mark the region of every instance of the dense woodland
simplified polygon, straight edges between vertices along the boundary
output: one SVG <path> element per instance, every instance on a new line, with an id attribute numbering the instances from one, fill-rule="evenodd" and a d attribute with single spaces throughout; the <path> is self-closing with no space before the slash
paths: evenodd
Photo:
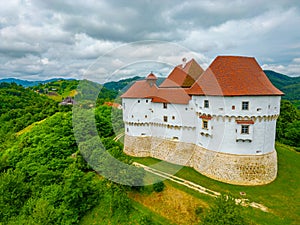
<path id="1" fill-rule="evenodd" d="M 93 113 L 96 121 L 97 134 L 82 134 L 85 136 L 90 135 L 89 142 L 76 143 L 72 121 L 72 106 L 60 106 L 59 102 L 48 97 L 46 91 L 55 89 L 59 95 L 63 96 L 75 89 L 79 81 L 57 81 L 47 84 L 43 84 L 30 88 L 25 88 L 16 84 L 0 83 L 0 90 L 0 181 L 0 224 L 79 224 L 80 220 L 92 209 L 98 205 L 105 209 L 106 217 L 110 218 L 116 224 L 141 224 L 159 224 L 150 216 L 141 212 L 134 214 L 136 210 L 128 196 L 128 192 L 143 191 L 143 188 L 126 186 L 114 183 L 97 174 L 95 170 L 105 170 L 105 165 L 94 169 L 83 160 L 96 161 L 103 160 L 103 155 L 97 153 L 93 139 L 100 136 L 106 151 L 123 162 L 131 164 L 133 160 L 122 152 L 123 146 L 120 142 L 116 142 L 112 139 L 123 130 L 122 111 L 102 104 L 108 101 L 112 101 L 120 94 L 119 90 L 123 89 L 132 80 L 124 81 L 114 90 L 110 90 L 110 84 L 103 87 L 96 84 L 91 84 L 94 89 L 102 88 L 94 109 L 90 107 L 91 101 L 80 107 L 85 108 L 87 114 Z M 296 150 L 300 151 L 300 114 L 296 106 L 287 100 L 283 100 L 281 104 L 281 114 L 278 120 L 276 137 L 278 141 L 296 147 Z M 206 224 L 214 224 L 222 220 L 222 215 L 228 215 L 222 224 L 229 224 L 228 221 L 235 221 L 235 224 L 246 224 L 239 207 L 232 203 L 233 199 L 221 197 L 203 219 Z M 80 129 L 84 130 L 89 122 L 83 118 L 89 118 L 82 113 L 82 124 L 78 124 Z M 144 173 L 140 171 L 140 177 L 126 177 L 126 171 L 122 171 L 124 179 L 131 180 L 143 178 Z M 154 188 L 161 192 L 163 188 L 155 184 Z M 90 93 L 76 93 L 79 100 L 81 95 L 86 95 Z M 78 144 L 83 148 L 81 152 L 78 148 Z M 92 149 L 92 151 L 84 151 L 84 149 Z"/>
<path id="2" fill-rule="evenodd" d="M 17 85 L 3 83 L 0 88 L 1 108 L 1 137 L 6 136 L 1 140 L 0 163 L 1 178 L 0 183 L 0 224 L 78 224 L 81 218 L 92 208 L 99 203 L 107 208 L 107 213 L 124 221 L 129 220 L 126 216 L 132 208 L 130 201 L 126 193 L 132 187 L 119 185 L 108 180 L 99 178 L 79 153 L 73 132 L 71 107 L 65 106 L 60 106 L 53 100 Z M 121 160 L 130 164 L 130 160 L 121 152 L 123 147 L 120 143 L 113 141 L 113 130 L 110 120 L 112 107 L 100 106 L 95 111 L 98 130 L 102 136 L 102 142 L 110 153 Z M 29 125 L 47 118 L 47 119 L 29 129 L 25 128 Z M 137 224 L 144 218 L 142 213 L 135 223 Z M 24 127 L 27 132 L 21 132 Z"/>

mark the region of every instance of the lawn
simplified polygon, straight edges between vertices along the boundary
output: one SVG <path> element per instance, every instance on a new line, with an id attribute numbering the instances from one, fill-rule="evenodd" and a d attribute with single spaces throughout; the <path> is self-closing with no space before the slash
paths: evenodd
<path id="1" fill-rule="evenodd" d="M 248 199 L 255 202 L 260 203 L 268 207 L 272 211 L 268 214 L 257 209 L 247 208 L 245 212 L 247 219 L 259 224 L 276 224 L 280 225 L 285 224 L 297 224 L 300 219 L 300 205 L 299 201 L 300 197 L 299 188 L 300 182 L 299 178 L 300 172 L 300 153 L 295 152 L 291 147 L 277 143 L 276 147 L 278 154 L 278 176 L 276 180 L 270 184 L 261 186 L 240 186 L 227 184 L 210 179 L 200 174 L 193 169 L 188 167 L 181 168 L 176 165 L 164 162 L 157 164 L 160 160 L 149 158 L 134 158 L 135 161 L 148 165 L 153 165 L 154 168 L 170 173 L 178 171 L 176 176 L 192 181 L 210 189 L 216 191 L 223 193 L 228 193 L 241 199 L 240 192 L 245 192 Z M 207 197 L 190 190 L 188 192 L 199 198 L 207 199 Z M 179 189 L 187 191 L 185 187 L 180 187 L 172 182 L 171 183 Z M 209 199 L 207 203 L 211 202 Z"/>
<path id="2" fill-rule="evenodd" d="M 121 213 L 110 216 L 107 212 L 107 208 L 102 205 L 101 203 L 88 213 L 82 218 L 79 224 L 82 225 L 101 225 L 105 224 L 105 225 L 109 224 L 116 225 L 114 224 L 123 225 L 140 225 L 142 220 L 144 223 L 142 224 L 150 224 L 147 220 L 146 218 L 152 218 L 152 225 L 174 225 L 173 223 L 158 214 L 157 214 L 138 202 L 132 201 L 133 208 L 128 216 Z"/>

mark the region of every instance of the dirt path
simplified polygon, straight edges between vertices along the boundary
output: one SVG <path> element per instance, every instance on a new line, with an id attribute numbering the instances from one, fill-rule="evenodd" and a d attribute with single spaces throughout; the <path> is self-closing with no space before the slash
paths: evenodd
<path id="1" fill-rule="evenodd" d="M 123 132 L 117 135 L 116 136 L 116 137 L 112 140 L 117 141 L 126 134 Z"/>
<path id="2" fill-rule="evenodd" d="M 217 197 L 221 195 L 221 193 L 214 191 L 197 184 L 192 182 L 170 174 L 158 170 L 144 165 L 136 162 L 133 163 L 134 166 L 143 168 L 146 171 L 167 179 L 179 184 L 187 187 L 196 191 L 200 192 L 200 193 L 208 195 L 212 197 Z M 248 199 L 235 199 L 235 200 L 237 204 L 241 204 L 243 206 L 248 206 L 259 209 L 265 212 L 269 212 L 269 209 L 265 206 L 261 204 L 255 202 L 251 202 L 250 203 Z"/>

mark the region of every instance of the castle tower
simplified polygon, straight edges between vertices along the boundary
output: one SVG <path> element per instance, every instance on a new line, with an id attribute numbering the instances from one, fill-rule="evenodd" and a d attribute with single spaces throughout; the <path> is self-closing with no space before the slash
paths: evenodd
<path id="1" fill-rule="evenodd" d="M 138 81 L 129 88 L 127 92 L 122 95 L 123 107 L 123 116 L 126 132 L 124 150 L 127 154 L 141 157 L 150 156 L 178 164 L 192 167 L 199 172 L 214 179 L 232 184 L 247 185 L 259 185 L 268 183 L 274 180 L 277 174 L 277 158 L 275 148 L 275 137 L 276 123 L 280 110 L 280 98 L 283 93 L 273 86 L 254 58 L 250 57 L 230 56 L 218 56 L 205 71 L 193 59 L 184 65 L 178 65 L 158 88 L 155 83 L 156 79 L 155 75 L 151 74 L 143 81 Z"/>

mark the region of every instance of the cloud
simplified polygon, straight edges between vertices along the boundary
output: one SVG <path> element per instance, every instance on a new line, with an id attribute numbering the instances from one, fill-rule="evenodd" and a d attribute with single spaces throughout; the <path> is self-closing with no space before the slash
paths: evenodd
<path id="1" fill-rule="evenodd" d="M 124 69 L 128 66 L 143 60 L 153 66 L 152 70 L 166 76 L 168 66 L 162 66 L 151 64 L 148 60 L 155 57 L 158 62 L 166 61 L 170 64 L 178 65 L 183 57 L 197 57 L 202 67 L 206 68 L 217 55 L 223 54 L 255 56 L 260 64 L 286 74 L 293 75 L 300 74 L 298 69 L 300 48 L 299 41 L 300 8 L 298 1 L 243 1 L 237 0 L 229 1 L 221 0 L 211 1 L 207 0 L 199 1 L 194 0 L 190 1 L 169 0 L 163 1 L 128 1 L 114 0 L 108 1 L 86 0 L 54 0 L 50 1 L 28 0 L 0 1 L 0 75 L 4 77 L 26 77 L 32 79 L 45 79 L 56 76 L 81 78 L 95 63 L 99 65 L 99 59 L 105 65 L 97 69 L 97 73 L 104 73 L 106 65 L 112 65 L 112 69 L 120 72 L 119 77 L 137 74 L 142 75 L 148 73 L 151 68 L 143 66 L 139 69 L 135 67 Z M 115 49 L 132 42 L 138 42 L 144 40 L 156 40 L 165 41 L 166 45 L 145 45 L 141 48 L 136 48 L 137 43 L 115 55 Z M 187 49 L 178 51 L 174 48 L 170 50 L 168 42 L 176 43 Z M 133 69 L 137 70 L 135 74 Z"/>
<path id="2" fill-rule="evenodd" d="M 296 58 L 292 60 L 292 62 L 286 65 L 276 64 L 263 64 L 262 67 L 265 70 L 272 70 L 283 74 L 287 74 L 294 77 L 299 76 L 300 76 L 300 58 Z"/>

